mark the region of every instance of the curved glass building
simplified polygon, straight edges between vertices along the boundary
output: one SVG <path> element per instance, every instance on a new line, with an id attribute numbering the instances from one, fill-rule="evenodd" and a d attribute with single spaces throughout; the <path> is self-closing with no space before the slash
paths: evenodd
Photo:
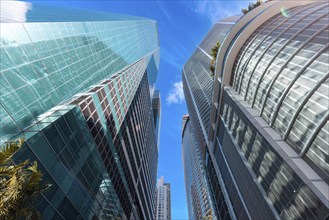
<path id="1" fill-rule="evenodd" d="M 0 145 L 24 136 L 25 143 L 14 156 L 15 161 L 29 160 L 36 161 L 43 174 L 43 181 L 51 183 L 51 188 L 40 196 L 35 203 L 35 207 L 45 219 L 153 219 L 154 213 L 158 151 L 157 142 L 160 119 L 160 102 L 159 95 L 154 95 L 155 82 L 159 64 L 159 45 L 156 20 L 113 14 L 68 10 L 23 2 L 1 1 L 1 36 L 0 113 L 1 117 L 0 134 Z"/>
<path id="2" fill-rule="evenodd" d="M 269 1 L 251 10 L 241 17 L 230 28 L 221 42 L 216 61 L 211 110 L 208 116 L 210 125 L 207 134 L 204 160 L 217 214 L 220 219 L 327 219 L 329 215 L 329 126 L 329 7 L 328 2 L 320 1 Z"/>

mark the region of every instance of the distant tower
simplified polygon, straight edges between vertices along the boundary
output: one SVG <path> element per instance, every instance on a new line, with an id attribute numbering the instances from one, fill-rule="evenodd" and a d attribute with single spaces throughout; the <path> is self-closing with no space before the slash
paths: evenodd
<path id="1" fill-rule="evenodd" d="M 155 216 L 154 220 L 171 220 L 171 202 L 170 187 L 170 183 L 164 183 L 164 178 L 162 175 L 160 179 L 158 179 L 156 193 L 156 197 Z"/>
<path id="2" fill-rule="evenodd" d="M 193 128 L 188 114 L 183 116 L 182 144 L 183 163 L 184 169 L 185 184 L 187 200 L 189 217 L 190 220 L 205 219 L 209 219 L 210 218 L 214 220 L 216 219 L 214 212 L 213 204 L 211 198 L 208 184 L 206 178 L 206 174 L 204 164 L 202 160 L 202 155 L 200 147 L 197 142 Z"/>

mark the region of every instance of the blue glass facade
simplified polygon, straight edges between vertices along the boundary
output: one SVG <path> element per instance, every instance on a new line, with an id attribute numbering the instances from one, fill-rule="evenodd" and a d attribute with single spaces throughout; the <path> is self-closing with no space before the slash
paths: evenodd
<path id="1" fill-rule="evenodd" d="M 38 162 L 38 167 L 44 175 L 42 180 L 52 184 L 51 188 L 40 196 L 36 201 L 35 206 L 44 219 L 76 219 L 109 218 L 119 219 L 124 217 L 120 203 L 108 173 L 106 167 L 102 161 L 101 155 L 87 127 L 83 115 L 77 106 L 67 106 L 53 113 L 52 116 L 53 121 L 48 123 L 42 123 L 43 130 L 30 128 L 25 134 L 26 141 L 19 151 L 14 155 L 14 159 L 18 161 L 27 159 Z"/>
<path id="2" fill-rule="evenodd" d="M 154 215 L 154 201 L 158 155 L 156 129 L 159 125 L 153 114 L 152 101 L 159 62 L 159 46 L 156 21 L 135 17 L 102 13 L 69 11 L 69 16 L 64 9 L 53 8 L 21 2 L 17 3 L 5 3 L 1 15 L 1 35 L 0 114 L 1 118 L 0 135 L 0 144 L 24 136 L 26 141 L 14 157 L 16 161 L 26 159 L 35 160 L 44 175 L 43 181 L 52 183 L 52 187 L 38 198 L 35 205 L 45 219 L 151 219 Z M 22 7 L 24 14 L 20 16 Z"/>
<path id="3" fill-rule="evenodd" d="M 31 19 L 24 23 L 1 23 L 1 73 L 0 77 L 1 87 L 0 95 L 1 107 L 1 130 L 0 134 L 1 142 L 6 141 L 38 121 L 38 116 L 53 107 L 71 98 L 77 93 L 86 91 L 89 87 L 98 83 L 114 74 L 114 73 L 144 57 L 150 65 L 149 77 L 151 85 L 154 86 L 159 59 L 159 49 L 156 22 L 151 20 L 142 19 L 132 20 L 127 18 L 122 20 L 71 22 L 60 13 L 57 17 L 49 15 L 45 18 Z M 27 12 L 27 19 L 39 13 L 40 7 L 35 8 Z M 62 16 L 65 22 L 44 22 L 53 19 L 60 20 Z M 93 14 L 88 14 L 89 19 L 93 18 Z M 41 8 L 50 12 L 50 9 Z M 7 8 L 2 8 L 3 12 Z"/>

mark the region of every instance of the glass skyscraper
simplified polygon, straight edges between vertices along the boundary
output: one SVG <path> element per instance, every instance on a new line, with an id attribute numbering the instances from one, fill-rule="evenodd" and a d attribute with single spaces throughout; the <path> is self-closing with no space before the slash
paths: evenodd
<path id="1" fill-rule="evenodd" d="M 217 54 L 211 105 L 208 116 L 209 128 L 206 132 L 204 161 L 216 214 L 219 219 L 327 219 L 329 215 L 329 163 L 328 159 L 329 145 L 328 137 L 329 131 L 328 123 L 329 105 L 329 34 L 329 6 L 328 2 L 284 1 L 269 1 L 251 10 L 241 17 L 229 28 Z M 192 102 L 187 98 L 189 112 L 196 112 L 198 122 L 202 116 L 196 97 Z M 192 93 L 193 86 L 183 87 L 187 94 Z M 185 69 L 183 77 L 189 74 Z M 191 117 L 192 125 L 195 118 Z"/>
<path id="2" fill-rule="evenodd" d="M 213 75 L 209 67 L 212 59 L 211 54 L 211 49 L 217 42 L 221 42 L 230 28 L 239 17 L 234 16 L 215 23 L 212 28 L 207 34 L 200 44 L 196 49 L 183 68 L 182 78 L 184 90 L 184 94 L 187 101 L 187 107 L 189 112 L 189 116 L 196 132 L 196 137 L 199 145 L 202 146 L 202 152 L 204 153 L 204 147 L 206 143 L 210 123 L 210 119 L 209 117 L 211 108 L 214 80 Z"/>
<path id="3" fill-rule="evenodd" d="M 160 98 L 154 92 L 156 77 L 159 64 L 159 45 L 156 21 L 143 18 L 113 14 L 67 10 L 23 2 L 1 2 L 1 38 L 0 113 L 1 118 L 0 133 L 0 144 L 23 137 L 26 141 L 14 157 L 17 162 L 26 159 L 38 162 L 38 166 L 44 175 L 43 181 L 52 183 L 52 187 L 38 198 L 35 205 L 45 219 L 151 219 L 154 215 L 154 203 L 158 154 L 156 129 L 159 129 L 160 114 L 154 116 L 154 112 L 160 113 Z M 156 109 L 151 105 L 157 101 Z"/>
<path id="4" fill-rule="evenodd" d="M 206 174 L 201 151 L 200 147 L 196 140 L 195 133 L 192 125 L 188 115 L 184 115 L 183 118 L 182 145 L 183 162 L 184 170 L 185 184 L 187 201 L 189 217 L 190 220 L 207 219 L 211 219 L 215 220 L 216 217 L 209 192 L 209 188 Z"/>

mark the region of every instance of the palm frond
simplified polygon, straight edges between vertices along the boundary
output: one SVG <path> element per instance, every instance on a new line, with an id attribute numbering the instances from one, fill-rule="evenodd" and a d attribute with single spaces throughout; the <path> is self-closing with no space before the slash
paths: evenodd
<path id="1" fill-rule="evenodd" d="M 38 166 L 36 161 L 31 164 L 29 160 L 26 160 L 16 165 L 11 159 L 12 156 L 24 142 L 24 138 L 23 138 L 16 141 L 5 144 L 0 151 L 0 219 L 40 219 L 41 217 L 39 213 L 33 209 L 32 203 L 34 198 L 40 195 L 41 192 L 49 188 L 52 185 L 48 184 L 42 185 L 41 182 L 42 178 L 42 174 L 40 170 L 38 170 Z"/>
<path id="2" fill-rule="evenodd" d="M 20 138 L 16 141 L 9 142 L 5 144 L 0 151 L 0 164 L 6 163 L 11 157 L 20 147 L 24 143 L 25 139 L 26 138 Z"/>

